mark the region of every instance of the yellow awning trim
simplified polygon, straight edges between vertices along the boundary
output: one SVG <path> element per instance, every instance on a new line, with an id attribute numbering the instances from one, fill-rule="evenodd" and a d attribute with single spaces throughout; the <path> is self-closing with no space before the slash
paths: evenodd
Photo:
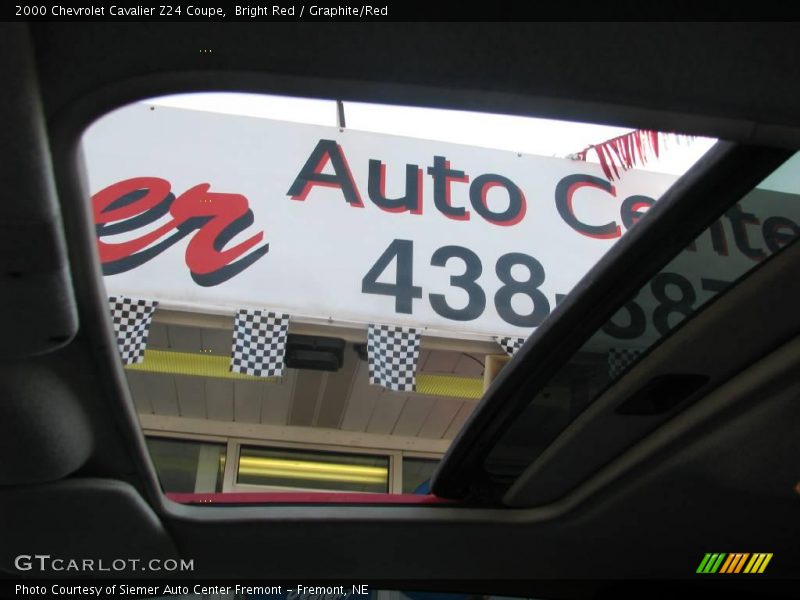
<path id="1" fill-rule="evenodd" d="M 144 362 L 126 366 L 127 370 L 134 371 L 218 378 L 276 383 L 280 381 L 278 377 L 264 378 L 230 372 L 230 356 L 210 354 L 149 349 L 144 352 Z M 470 399 L 479 399 L 483 393 L 483 379 L 437 374 L 421 373 L 416 376 L 416 390 L 419 394 Z"/>
<path id="2" fill-rule="evenodd" d="M 278 382 L 280 378 L 264 378 L 230 372 L 230 356 L 159 350 L 145 350 L 143 363 L 125 366 L 126 370 L 136 371 L 218 378 L 254 381 Z"/>

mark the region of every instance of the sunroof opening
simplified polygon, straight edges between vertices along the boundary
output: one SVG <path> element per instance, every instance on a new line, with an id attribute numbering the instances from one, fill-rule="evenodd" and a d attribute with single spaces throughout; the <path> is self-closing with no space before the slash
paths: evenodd
<path id="1" fill-rule="evenodd" d="M 574 285 L 714 141 L 655 132 L 491 114 L 238 94 L 196 94 L 153 99 L 118 109 L 92 124 L 83 137 L 99 255 L 121 355 L 137 412 L 165 493 L 205 493 L 301 491 L 426 494 L 431 473 L 496 373 Z"/>

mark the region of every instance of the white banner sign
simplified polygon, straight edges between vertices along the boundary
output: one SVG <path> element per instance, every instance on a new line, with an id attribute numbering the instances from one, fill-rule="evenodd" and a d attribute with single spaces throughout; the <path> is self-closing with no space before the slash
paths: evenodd
<path id="1" fill-rule="evenodd" d="M 430 141 L 178 109 L 133 105 L 101 119 L 84 137 L 100 255 L 109 293 L 159 300 L 162 304 L 236 309 L 251 306 L 344 324 L 371 322 L 415 326 L 440 335 L 473 336 L 527 336 L 598 259 L 674 181 L 675 177 L 632 171 L 618 181 L 608 182 L 597 165 Z"/>

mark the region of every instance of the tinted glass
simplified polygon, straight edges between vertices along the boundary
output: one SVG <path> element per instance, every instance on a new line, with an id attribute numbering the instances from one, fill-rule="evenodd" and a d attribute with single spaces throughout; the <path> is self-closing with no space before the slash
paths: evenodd
<path id="1" fill-rule="evenodd" d="M 425 494 L 429 493 L 430 487 L 430 481 L 433 474 L 439 461 L 433 459 L 403 458 L 403 484 L 402 493 L 417 494 Z"/>
<path id="2" fill-rule="evenodd" d="M 147 438 L 147 444 L 164 492 L 191 493 L 202 493 L 221 492 L 225 460 L 226 445 L 182 440 L 155 438 Z"/>
<path id="3" fill-rule="evenodd" d="M 633 296 L 557 373 L 506 432 L 486 461 L 486 469 L 498 477 L 513 477 L 534 460 L 579 413 L 650 350 L 708 302 L 756 268 L 771 256 L 795 241 L 800 233 L 800 178 L 800 156 L 795 155 L 743 198 L 729 209 Z"/>

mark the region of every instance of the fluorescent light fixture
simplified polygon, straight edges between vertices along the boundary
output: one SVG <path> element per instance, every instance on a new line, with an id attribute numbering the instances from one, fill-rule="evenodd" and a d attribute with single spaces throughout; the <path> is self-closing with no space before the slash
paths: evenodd
<path id="1" fill-rule="evenodd" d="M 388 480 L 388 468 L 386 467 L 333 463 L 287 459 L 247 456 L 242 456 L 239 460 L 239 475 L 246 475 L 256 477 L 271 477 L 301 480 L 332 481 L 355 483 L 385 484 Z"/>

